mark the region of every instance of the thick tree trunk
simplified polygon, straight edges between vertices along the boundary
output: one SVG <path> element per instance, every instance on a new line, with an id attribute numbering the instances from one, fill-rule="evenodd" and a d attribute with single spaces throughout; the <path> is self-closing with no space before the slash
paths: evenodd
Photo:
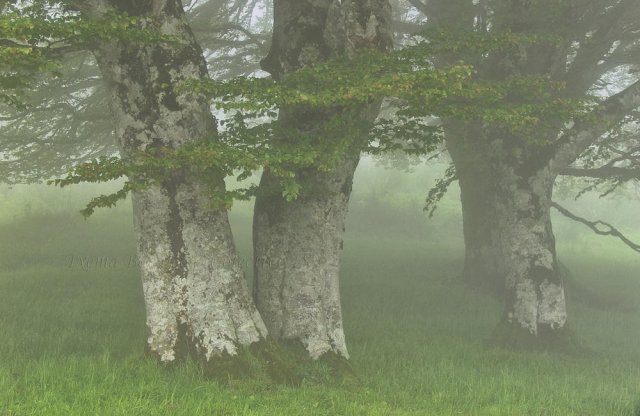
<path id="1" fill-rule="evenodd" d="M 509 181 L 500 181 L 498 187 L 498 197 L 496 201 L 496 225 L 494 241 L 499 252 L 498 269 L 506 278 L 506 321 L 517 333 L 521 333 L 526 337 L 534 337 L 543 341 L 547 338 L 556 338 L 565 328 L 567 317 L 564 288 L 555 249 L 555 240 L 552 230 L 550 215 L 551 194 L 555 178 L 547 166 L 530 175 L 516 176 Z M 515 171 L 509 167 L 508 172 Z"/>
<path id="2" fill-rule="evenodd" d="M 234 246 L 226 211 L 209 207 L 209 195 L 213 189 L 223 189 L 223 178 L 211 178 L 207 181 L 194 177 L 184 168 L 170 172 L 169 179 L 133 195 L 134 218 L 138 257 L 144 292 L 149 332 L 148 349 L 163 362 L 172 362 L 188 351 L 207 361 L 225 355 L 236 355 L 239 347 L 258 342 L 266 336 L 266 329 L 251 299 Z M 166 34 L 178 38 L 178 42 L 156 44 L 105 42 L 94 52 L 109 88 L 117 136 L 122 155 L 126 158 L 138 151 L 153 149 L 174 149 L 183 144 L 215 134 L 215 127 L 206 97 L 188 93 L 177 93 L 173 88 L 185 79 L 207 77 L 207 72 L 202 53 L 188 26 L 179 0 L 156 0 L 126 11 L 146 17 Z"/>
<path id="3" fill-rule="evenodd" d="M 137 241 L 137 253 L 144 291 L 149 332 L 148 349 L 167 363 L 189 352 L 206 360 L 226 354 L 235 356 L 238 346 L 259 342 L 266 334 L 266 330 L 249 295 L 244 275 L 235 251 L 226 211 L 207 208 L 209 188 L 189 178 L 176 178 L 175 180 L 134 195 L 134 222 Z"/>
<path id="4" fill-rule="evenodd" d="M 556 254 L 550 216 L 552 190 L 556 175 L 550 167 L 549 159 L 543 150 L 521 146 L 508 139 L 485 140 L 476 138 L 467 140 L 451 135 L 448 142 L 460 182 L 466 247 L 465 274 L 472 277 L 476 285 L 493 288 L 501 281 L 506 304 L 505 311 L 505 321 L 509 329 L 507 342 L 511 342 L 513 337 L 539 339 L 552 338 L 564 332 L 567 317 L 564 290 Z M 486 279 L 484 283 L 476 281 Z"/>
<path id="5" fill-rule="evenodd" d="M 288 203 L 282 198 L 277 181 L 268 171 L 263 174 L 254 210 L 254 247 L 255 265 L 254 298 L 271 334 L 278 339 L 301 342 L 314 360 L 329 352 L 348 359 L 342 322 L 339 289 L 339 261 L 345 219 L 353 175 L 359 159 L 358 151 L 348 155 L 330 172 L 324 173 L 311 169 L 298 172 L 303 185 L 303 195 L 296 201 Z M 348 55 L 360 47 L 371 47 L 387 50 L 392 46 L 390 6 L 386 0 L 330 0 L 324 1 L 274 0 L 274 34 L 270 53 L 262 62 L 264 68 L 277 80 L 287 73 L 335 56 Z M 281 109 L 280 121 L 290 126 L 304 129 L 327 121 L 329 116 L 304 114 L 292 109 Z M 373 120 L 377 115 L 378 105 L 373 112 L 370 108 L 362 109 L 363 117 Z"/>
<path id="6" fill-rule="evenodd" d="M 278 190 L 278 179 L 267 173 L 263 174 L 261 181 L 261 192 L 256 201 L 254 220 L 254 258 L 256 274 L 254 293 L 257 305 L 272 335 L 280 340 L 296 340 L 302 343 L 312 358 L 317 358 L 330 351 L 348 358 L 343 329 L 339 290 L 340 253 L 342 248 L 342 236 L 353 176 L 358 160 L 357 156 L 344 161 L 333 171 L 326 173 L 308 170 L 302 178 L 303 186 L 312 188 L 314 193 L 306 193 L 293 202 L 285 202 Z"/>

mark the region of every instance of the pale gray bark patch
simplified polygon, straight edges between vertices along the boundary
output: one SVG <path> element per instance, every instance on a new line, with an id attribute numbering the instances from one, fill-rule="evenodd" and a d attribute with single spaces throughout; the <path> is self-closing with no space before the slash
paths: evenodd
<path id="1" fill-rule="evenodd" d="M 226 211 L 207 208 L 209 191 L 206 186 L 181 184 L 176 196 L 182 220 L 182 238 L 186 261 L 188 268 L 182 302 L 185 306 L 185 313 L 192 336 L 199 340 L 198 345 L 204 348 L 206 359 L 224 352 L 234 356 L 237 352 L 237 345 L 249 345 L 258 341 L 266 335 L 266 329 L 249 295 L 243 271 L 235 250 Z"/>
<path id="2" fill-rule="evenodd" d="M 266 336 L 266 328 L 249 294 L 233 241 L 226 211 L 210 206 L 210 194 L 215 189 L 223 190 L 223 178 L 195 178 L 185 169 L 178 169 L 161 182 L 133 195 L 134 221 L 137 240 L 137 252 L 145 299 L 149 332 L 148 346 L 164 363 L 177 360 L 177 346 L 184 343 L 207 361 L 222 354 L 236 355 L 240 346 L 257 342 Z M 149 24 L 154 24 L 165 34 L 179 39 L 174 43 L 146 44 L 106 42 L 98 47 L 95 54 L 109 89 L 116 133 L 122 155 L 127 159 L 139 150 L 173 148 L 215 134 L 215 126 L 206 97 L 188 92 L 176 92 L 175 88 L 181 81 L 208 76 L 201 50 L 186 23 L 179 1 L 148 1 L 145 15 L 150 15 Z"/>
<path id="3" fill-rule="evenodd" d="M 185 181 L 179 185 L 176 196 L 168 195 L 166 189 L 158 185 L 134 195 L 134 221 L 138 244 L 137 251 L 145 298 L 148 326 L 150 333 L 148 344 L 150 350 L 158 354 L 162 361 L 172 361 L 176 358 L 175 349 L 179 336 L 187 336 L 189 341 L 207 360 L 223 354 L 236 355 L 238 345 L 247 345 L 257 342 L 266 335 L 266 329 L 250 298 L 242 270 L 233 245 L 226 211 L 207 208 L 207 190 Z M 177 213 L 170 210 L 171 198 L 175 198 L 181 229 L 172 229 L 167 220 Z M 188 329 L 186 334 L 178 333 L 181 325 Z M 182 243 L 177 247 L 172 243 L 171 239 L 177 239 Z"/>
<path id="4" fill-rule="evenodd" d="M 538 313 L 538 323 L 549 327 L 554 330 L 563 328 L 566 323 L 567 316 L 564 287 L 560 284 L 558 284 L 545 280 L 540 286 L 540 305 Z"/>
<path id="5" fill-rule="evenodd" d="M 499 188 L 496 212 L 498 221 L 494 236 L 492 240 L 500 244 L 500 269 L 506 278 L 507 296 L 507 320 L 537 336 L 541 327 L 552 330 L 561 330 L 565 326 L 567 318 L 565 296 L 555 251 L 555 241 L 552 231 L 550 213 L 552 187 L 555 177 L 548 166 L 542 168 L 523 178 L 515 173 L 517 169 L 512 166 L 502 166 L 498 179 Z"/>

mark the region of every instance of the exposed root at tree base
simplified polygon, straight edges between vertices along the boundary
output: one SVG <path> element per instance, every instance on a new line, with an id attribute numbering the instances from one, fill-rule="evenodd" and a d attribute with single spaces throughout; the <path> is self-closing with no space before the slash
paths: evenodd
<path id="1" fill-rule="evenodd" d="M 298 342 L 287 342 L 281 343 L 269 338 L 248 346 L 242 346 L 238 348 L 238 354 L 234 355 L 225 354 L 212 358 L 208 361 L 199 355 L 193 347 L 182 345 L 176 360 L 170 363 L 159 363 L 163 368 L 170 369 L 176 368 L 191 360 L 202 373 L 204 377 L 224 383 L 240 380 L 258 380 L 262 382 L 295 386 L 303 384 L 324 384 L 348 386 L 358 385 L 359 381 L 354 370 L 348 360 L 338 354 L 330 353 L 325 354 L 316 360 L 311 359 L 308 353 L 302 344 Z M 159 357 L 147 349 L 144 356 L 160 361 Z"/>
<path id="2" fill-rule="evenodd" d="M 266 339 L 248 346 L 239 346 L 237 355 L 224 354 L 207 360 L 192 346 L 180 345 L 176 354 L 177 359 L 169 363 L 161 362 L 158 355 L 146 348 L 145 356 L 159 362 L 161 366 L 167 369 L 177 368 L 189 360 L 195 363 L 205 377 L 224 383 L 236 380 L 259 380 L 278 384 L 299 385 L 301 380 L 295 371 L 295 364 L 290 362 L 288 353 L 279 345 L 271 339 Z"/>
<path id="3" fill-rule="evenodd" d="M 201 365 L 205 376 L 219 381 L 226 382 L 233 380 L 248 379 L 261 380 L 278 384 L 297 386 L 301 381 L 295 370 L 295 363 L 291 362 L 286 352 L 276 343 L 270 339 L 266 339 L 248 346 L 239 347 L 237 355 L 231 356 L 227 354 L 213 358 L 207 362 L 201 361 Z"/>

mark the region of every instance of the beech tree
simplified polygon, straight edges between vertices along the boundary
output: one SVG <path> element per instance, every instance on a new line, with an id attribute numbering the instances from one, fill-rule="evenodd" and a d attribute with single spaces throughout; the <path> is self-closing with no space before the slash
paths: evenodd
<path id="1" fill-rule="evenodd" d="M 388 5 L 354 7 L 357 3 L 336 4 L 317 16 L 296 20 L 315 37 L 299 36 L 288 37 L 302 43 L 278 43 L 262 65 L 277 75 L 276 80 L 242 78 L 219 83 L 196 77 L 182 79 L 180 90 L 213 97 L 216 106 L 233 114 L 225 123 L 225 129 L 212 140 L 182 142 L 180 146 L 142 148 L 152 159 L 136 160 L 140 152 L 131 152 L 128 161 L 103 160 L 81 165 L 72 176 L 60 183 L 72 183 L 83 180 L 105 180 L 125 174 L 133 178 L 121 192 L 93 201 L 85 212 L 89 213 L 97 206 L 108 206 L 131 190 L 139 192 L 136 176 L 150 177 L 156 186 L 172 179 L 171 172 L 216 172 L 221 178 L 239 168 L 244 179 L 257 167 L 265 169 L 260 187 L 225 194 L 223 186 L 208 191 L 223 197 L 215 202 L 226 205 L 231 197 L 257 195 L 254 223 L 256 278 L 254 295 L 276 339 L 301 342 L 313 359 L 331 353 L 348 358 L 342 327 L 337 275 L 342 232 L 352 177 L 361 151 L 378 152 L 405 147 L 414 153 L 428 150 L 438 139 L 438 128 L 425 123 L 425 116 L 436 114 L 465 118 L 472 108 L 471 118 L 482 115 L 496 119 L 508 131 L 526 126 L 537 112 L 548 113 L 550 109 L 528 104 L 514 107 L 494 104 L 506 91 L 527 89 L 506 81 L 494 88 L 470 80 L 471 71 L 468 65 L 453 65 L 445 70 L 435 70 L 431 61 L 432 44 L 423 41 L 414 48 L 392 53 L 383 53 L 390 48 L 390 33 L 381 22 L 388 21 Z M 392 120 L 376 120 L 382 98 L 399 94 L 408 105 Z M 319 11 L 312 7 L 299 9 L 293 7 L 282 10 L 284 22 L 289 22 L 290 12 Z M 278 29 L 297 34 L 298 25 L 286 24 L 273 32 L 278 39 L 282 37 Z M 255 123 L 260 118 L 273 116 L 276 109 L 281 113 L 276 121 Z M 320 49 L 319 39 L 328 44 Z"/>
<path id="2" fill-rule="evenodd" d="M 567 98 L 592 101 L 590 116 L 577 119 L 553 117 L 541 118 L 534 134 L 509 134 L 486 120 L 465 121 L 454 118 L 443 118 L 447 147 L 453 159 L 461 190 L 466 252 L 464 274 L 469 281 L 481 287 L 504 288 L 506 303 L 502 336 L 506 342 L 539 343 L 545 344 L 562 339 L 566 331 L 567 313 L 564 288 L 559 269 L 550 217 L 553 185 L 558 175 L 568 173 L 577 159 L 613 127 L 633 116 L 640 103 L 640 84 L 635 76 L 616 93 L 603 96 L 600 86 L 613 71 L 626 71 L 637 64 L 640 50 L 639 23 L 640 8 L 634 0 L 564 1 L 545 0 L 527 1 L 414 0 L 410 3 L 427 16 L 427 28 L 471 41 L 498 34 L 536 34 L 546 37 L 547 41 L 515 44 L 511 49 L 491 53 L 459 54 L 444 51 L 433 58 L 440 63 L 462 58 L 474 65 L 477 79 L 489 82 L 524 76 L 538 76 L 563 85 L 548 100 Z M 504 100 L 516 103 L 524 97 L 509 95 Z"/>
<path id="3" fill-rule="evenodd" d="M 262 175 L 255 203 L 253 229 L 254 243 L 254 297 L 271 335 L 281 340 L 301 342 L 313 359 L 329 352 L 348 358 L 343 327 L 339 290 L 339 273 L 342 236 L 353 176 L 359 159 L 359 149 L 348 151 L 330 171 L 321 171 L 313 167 L 295 171 L 303 189 L 299 197 L 293 201 L 287 201 L 279 191 L 278 180 L 267 168 Z M 390 50 L 392 43 L 390 4 L 385 0 L 365 1 L 361 0 L 306 2 L 291 0 L 274 0 L 273 37 L 269 54 L 262 62 L 262 67 L 276 80 L 293 71 L 316 64 L 325 59 L 352 55 L 358 48 L 374 48 L 381 51 Z M 305 131 L 314 130 L 327 121 L 339 108 L 317 111 L 292 107 L 279 108 L 279 119 L 284 126 Z M 373 122 L 380 106 L 380 101 L 359 107 L 353 114 Z M 318 140 L 331 141 L 332 137 L 322 137 Z"/>
<path id="4" fill-rule="evenodd" d="M 132 196 L 138 260 L 143 284 L 149 332 L 148 349 L 163 362 L 170 363 L 190 351 L 207 364 L 223 356 L 237 356 L 240 347 L 255 344 L 264 339 L 267 332 L 248 292 L 243 272 L 234 246 L 226 209 L 211 207 L 209 193 L 224 188 L 224 176 L 213 172 L 206 178 L 197 177 L 183 166 L 166 170 L 164 179 L 142 189 L 135 189 Z M 119 150 L 124 160 L 131 159 L 139 151 L 155 151 L 158 155 L 194 141 L 208 137 L 216 141 L 216 126 L 206 97 L 193 92 L 176 92 L 176 86 L 184 80 L 208 77 L 203 52 L 186 20 L 181 0 L 132 1 L 80 0 L 67 2 L 69 7 L 90 18 L 99 18 L 111 12 L 125 13 L 138 19 L 172 40 L 157 43 L 109 40 L 98 42 L 93 50 L 108 91 Z"/>
<path id="5" fill-rule="evenodd" d="M 223 355 L 236 355 L 239 347 L 261 342 L 269 331 L 279 340 L 301 342 L 313 359 L 329 353 L 348 358 L 342 325 L 338 273 L 342 234 L 353 174 L 361 152 L 401 147 L 418 153 L 438 139 L 441 127 L 424 122 L 425 116 L 440 116 L 463 192 L 468 271 L 479 258 L 473 244 L 480 244 L 486 280 L 504 278 L 508 282 L 506 322 L 518 331 L 532 335 L 562 333 L 566 318 L 563 289 L 557 267 L 549 219 L 550 195 L 558 164 L 572 151 L 579 156 L 587 145 L 585 135 L 598 137 L 620 118 L 618 111 L 633 87 L 594 105 L 587 116 L 581 106 L 584 96 L 562 86 L 562 78 L 533 66 L 525 52 L 551 59 L 561 43 L 559 35 L 512 28 L 512 20 L 499 18 L 502 8 L 492 4 L 489 23 L 474 15 L 472 29 L 464 34 L 433 30 L 413 46 L 391 53 L 391 13 L 386 1 L 330 1 L 319 3 L 275 3 L 272 48 L 262 64 L 275 81 L 238 79 L 216 84 L 209 81 L 203 53 L 187 22 L 180 0 L 131 2 L 77 0 L 66 3 L 69 9 L 95 20 L 126 12 L 142 30 L 152 29 L 165 38 L 160 41 L 102 36 L 88 44 L 99 66 L 115 121 L 120 158 L 105 158 L 81 165 L 61 184 L 129 177 L 123 189 L 115 194 L 94 199 L 85 211 L 88 215 L 96 206 L 109 206 L 132 191 L 136 232 L 150 335 L 148 349 L 164 362 L 172 362 L 190 350 L 207 363 Z M 254 222 L 255 279 L 254 296 L 262 318 L 248 293 L 236 254 L 226 212 L 231 198 L 251 196 L 257 194 Z M 226 192 L 223 179 L 240 168 L 242 178 L 258 168 L 265 169 L 259 188 Z M 396 96 L 405 105 L 394 120 L 376 120 L 383 97 Z M 211 96 L 220 108 L 235 111 L 223 131 L 218 130 L 207 101 Z M 459 23 L 469 10 L 441 4 L 443 16 Z M 256 125 L 248 122 L 243 110 L 255 117 L 271 117 L 279 110 L 277 122 Z M 464 58 L 477 68 L 475 75 L 468 65 L 455 63 Z M 481 3 L 471 3 L 475 12 Z"/>

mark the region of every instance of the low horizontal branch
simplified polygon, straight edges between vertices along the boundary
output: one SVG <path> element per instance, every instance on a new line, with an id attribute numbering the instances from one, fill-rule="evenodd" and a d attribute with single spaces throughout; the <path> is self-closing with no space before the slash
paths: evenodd
<path id="1" fill-rule="evenodd" d="M 551 206 L 557 210 L 563 215 L 568 218 L 581 223 L 585 225 L 598 235 L 611 236 L 618 238 L 626 245 L 636 252 L 640 252 L 640 245 L 633 242 L 625 236 L 616 228 L 610 224 L 600 220 L 590 221 L 576 215 L 567 209 L 555 202 L 551 202 Z"/>
<path id="2" fill-rule="evenodd" d="M 561 173 L 562 175 L 567 176 L 584 177 L 600 179 L 607 179 L 611 178 L 613 179 L 634 180 L 632 179 L 640 180 L 640 169 L 636 168 L 627 168 L 611 166 L 604 166 L 606 167 L 594 168 L 575 168 L 571 167 L 564 169 Z"/>

